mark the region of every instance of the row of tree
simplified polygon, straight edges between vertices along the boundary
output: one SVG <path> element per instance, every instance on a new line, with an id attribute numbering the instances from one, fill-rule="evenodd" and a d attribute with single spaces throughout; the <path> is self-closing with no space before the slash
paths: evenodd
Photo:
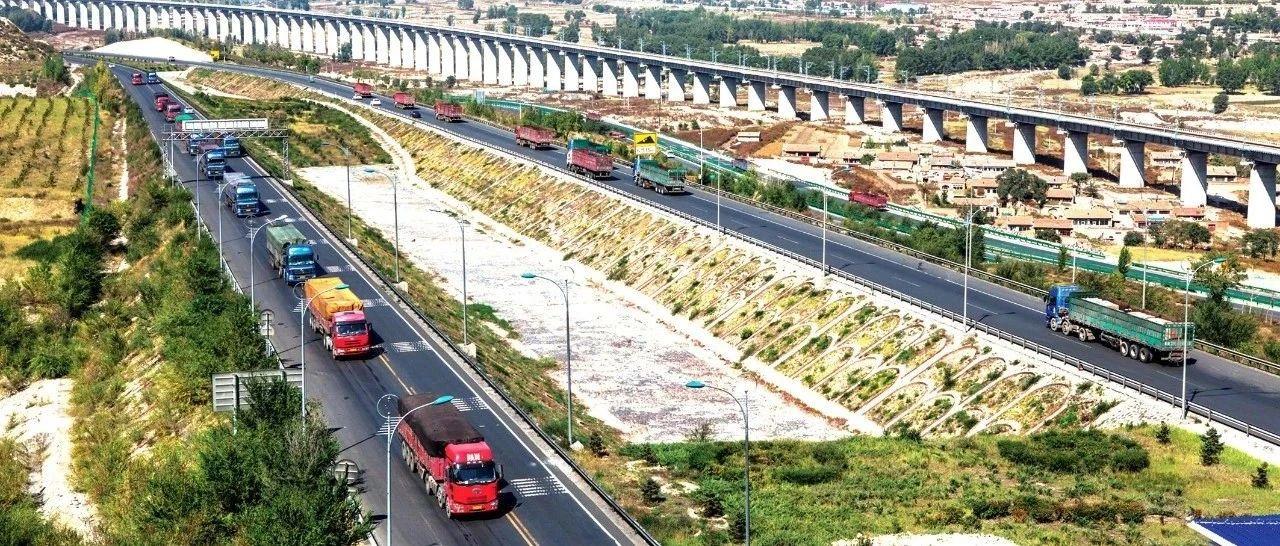
<path id="1" fill-rule="evenodd" d="M 981 24 L 973 29 L 930 41 L 922 46 L 905 48 L 898 54 L 895 70 L 909 78 L 922 75 L 956 73 L 973 70 L 1039 69 L 1053 68 L 1063 65 L 1082 65 L 1089 56 L 1088 50 L 1080 46 L 1078 34 L 1058 26 L 1039 23 L 1016 23 L 1011 25 Z"/>

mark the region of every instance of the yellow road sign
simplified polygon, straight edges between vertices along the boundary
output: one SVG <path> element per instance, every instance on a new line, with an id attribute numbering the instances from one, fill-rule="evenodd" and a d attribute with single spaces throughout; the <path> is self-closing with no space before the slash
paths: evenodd
<path id="1" fill-rule="evenodd" d="M 650 156 L 655 155 L 658 151 L 658 133 L 635 133 L 633 137 L 633 141 L 635 148 L 635 152 L 637 156 Z"/>

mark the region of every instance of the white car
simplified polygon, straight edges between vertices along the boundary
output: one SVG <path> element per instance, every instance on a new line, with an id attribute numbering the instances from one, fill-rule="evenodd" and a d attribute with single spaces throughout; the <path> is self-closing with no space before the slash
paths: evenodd
<path id="1" fill-rule="evenodd" d="M 196 113 L 194 109 L 188 106 L 189 107 L 184 107 L 183 112 L 185 114 L 189 114 L 193 115 Z"/>
<path id="2" fill-rule="evenodd" d="M 381 101 L 377 98 L 373 98 L 370 102 L 369 104 L 372 106 L 379 106 L 381 105 Z"/>
<path id="3" fill-rule="evenodd" d="M 357 93 L 353 93 L 352 98 L 354 100 L 361 100 L 364 98 L 361 94 Z"/>

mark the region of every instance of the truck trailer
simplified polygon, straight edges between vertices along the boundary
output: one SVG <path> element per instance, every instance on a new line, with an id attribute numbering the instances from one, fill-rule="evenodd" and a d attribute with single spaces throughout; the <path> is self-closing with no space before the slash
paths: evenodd
<path id="1" fill-rule="evenodd" d="M 572 172 L 595 178 L 607 178 L 612 174 L 613 166 L 613 159 L 605 149 L 595 145 L 586 139 L 570 139 L 566 155 L 566 167 Z"/>
<path id="2" fill-rule="evenodd" d="M 1082 341 L 1096 340 L 1118 350 L 1121 354 L 1145 363 L 1155 361 L 1176 361 L 1184 357 L 1184 348 L 1192 346 L 1194 339 L 1194 324 L 1171 321 L 1142 312 L 1133 310 L 1096 296 L 1076 285 L 1060 284 L 1051 287 L 1044 299 L 1046 304 L 1045 319 L 1047 327 L 1067 335 L 1075 335 Z"/>
<path id="3" fill-rule="evenodd" d="M 393 94 L 393 101 L 397 109 L 412 109 L 416 108 L 416 103 L 415 98 L 411 93 L 405 92 L 397 92 Z"/>
<path id="4" fill-rule="evenodd" d="M 661 194 L 678 194 L 686 192 L 684 181 L 685 171 L 681 169 L 664 169 L 656 160 L 648 159 L 639 159 L 634 163 L 633 172 L 635 185 L 648 189 L 652 189 Z"/>
<path id="5" fill-rule="evenodd" d="M 353 87 L 353 98 L 358 99 L 371 98 L 374 90 L 372 85 L 367 83 L 356 83 Z"/>
<path id="6" fill-rule="evenodd" d="M 463 108 L 460 104 L 456 104 L 440 100 L 436 100 L 433 109 L 436 115 L 436 119 L 442 121 L 453 122 L 462 121 L 463 117 Z"/>
<path id="7" fill-rule="evenodd" d="M 314 250 L 302 233 L 293 225 L 288 224 L 280 226 L 271 226 L 266 228 L 266 235 L 268 243 L 269 262 L 276 271 L 278 276 L 284 278 L 289 286 L 314 278 L 317 270 Z"/>
<path id="8" fill-rule="evenodd" d="M 878 210 L 887 210 L 888 200 L 887 196 L 866 192 L 852 190 L 849 194 L 849 201 L 861 205 Z"/>
<path id="9" fill-rule="evenodd" d="M 236 216 L 241 218 L 258 215 L 260 208 L 260 201 L 256 185 L 246 174 L 238 172 L 226 173 L 221 196 L 222 203 L 234 212 Z"/>
<path id="10" fill-rule="evenodd" d="M 422 479 L 429 494 L 434 495 L 438 506 L 451 518 L 459 515 L 492 513 L 499 509 L 499 485 L 502 478 L 502 467 L 495 463 L 491 449 L 480 434 L 453 404 L 428 405 L 437 398 L 435 394 L 418 393 L 400 398 L 397 403 L 400 415 L 404 416 L 396 430 L 402 440 L 402 456 L 409 468 Z"/>
<path id="11" fill-rule="evenodd" d="M 335 359 L 346 356 L 360 355 L 368 352 L 371 348 L 371 327 L 363 310 L 363 301 L 348 288 L 335 288 L 344 283 L 339 277 L 317 277 L 304 282 L 304 295 L 310 303 L 309 323 L 311 328 L 322 335 L 325 349 L 329 351 Z"/>
<path id="12" fill-rule="evenodd" d="M 555 137 L 555 132 L 551 129 L 533 126 L 519 125 L 514 130 L 515 138 L 517 145 L 534 149 L 551 148 Z"/>

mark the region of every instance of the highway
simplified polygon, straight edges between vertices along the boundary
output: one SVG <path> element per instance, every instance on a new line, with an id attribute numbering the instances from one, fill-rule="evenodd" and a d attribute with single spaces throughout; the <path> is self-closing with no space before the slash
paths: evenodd
<path id="1" fill-rule="evenodd" d="M 503 511 L 498 516 L 458 521 L 447 519 L 421 483 L 399 458 L 399 443 L 392 446 L 393 537 L 396 544 L 513 544 L 539 546 L 578 544 L 631 544 L 639 542 L 638 536 L 607 510 L 540 439 L 458 359 L 418 321 L 398 304 L 395 298 L 345 247 L 255 163 L 246 159 L 228 159 L 228 170 L 250 174 L 256 181 L 267 212 L 256 218 L 240 219 L 218 203 L 215 181 L 198 179 L 192 156 L 178 153 L 174 167 L 185 186 L 199 196 L 199 213 L 216 237 L 220 220 L 225 259 L 239 284 L 247 291 L 250 267 L 254 270 L 258 308 L 273 312 L 273 339 L 285 366 L 298 366 L 301 348 L 306 351 L 306 377 L 308 397 L 317 402 L 342 448 L 340 458 L 354 460 L 364 472 L 362 503 L 379 522 L 386 515 L 384 466 L 385 436 L 378 433 L 384 424 L 375 406 L 379 398 L 388 393 L 403 396 L 410 393 L 450 394 L 469 421 L 484 434 L 505 474 L 502 492 Z M 265 237 L 257 237 L 254 248 L 249 248 L 248 230 L 282 214 L 316 244 L 318 259 L 326 274 L 341 276 L 365 302 L 367 314 L 382 347 L 372 358 L 334 362 L 313 333 L 301 343 L 299 323 L 300 289 L 275 278 L 268 265 Z M 155 138 L 162 139 L 166 124 L 161 114 L 154 111 L 152 92 L 162 86 L 131 86 L 129 80 L 132 69 L 117 65 L 113 69 L 129 96 L 140 104 Z M 379 544 L 386 544 L 385 526 L 380 524 L 374 535 Z"/>
<path id="2" fill-rule="evenodd" d="M 1124 357 L 1103 345 L 1060 336 L 1044 327 L 1043 303 L 1034 297 L 972 277 L 969 281 L 969 315 L 992 327 L 1073 356 L 1149 386 L 1177 395 L 1181 388 L 1181 367 L 1176 364 L 1144 364 Z M 1187 374 L 1188 399 L 1196 403 L 1269 432 L 1280 435 L 1280 377 L 1199 351 L 1193 351 Z M 663 196 L 633 186 L 628 171 L 617 169 L 608 184 L 643 201 L 655 202 L 713 223 L 719 215 L 723 228 L 743 238 L 752 239 L 817 260 L 822 256 L 821 228 L 730 200 L 722 200 L 718 214 L 715 196 L 696 190 L 690 195 Z M 962 275 L 853 238 L 828 232 L 827 266 L 878 283 L 957 313 L 962 313 Z M 422 119 L 411 121 L 458 135 L 516 155 L 563 166 L 563 150 L 533 150 L 516 146 L 510 132 L 478 122 L 448 123 L 438 122 L 425 107 Z M 345 99 L 352 95 L 350 86 L 283 70 L 209 63 L 204 67 L 253 74 L 307 87 Z M 383 111 L 408 119 L 404 111 L 396 110 L 388 96 L 381 96 Z"/>

